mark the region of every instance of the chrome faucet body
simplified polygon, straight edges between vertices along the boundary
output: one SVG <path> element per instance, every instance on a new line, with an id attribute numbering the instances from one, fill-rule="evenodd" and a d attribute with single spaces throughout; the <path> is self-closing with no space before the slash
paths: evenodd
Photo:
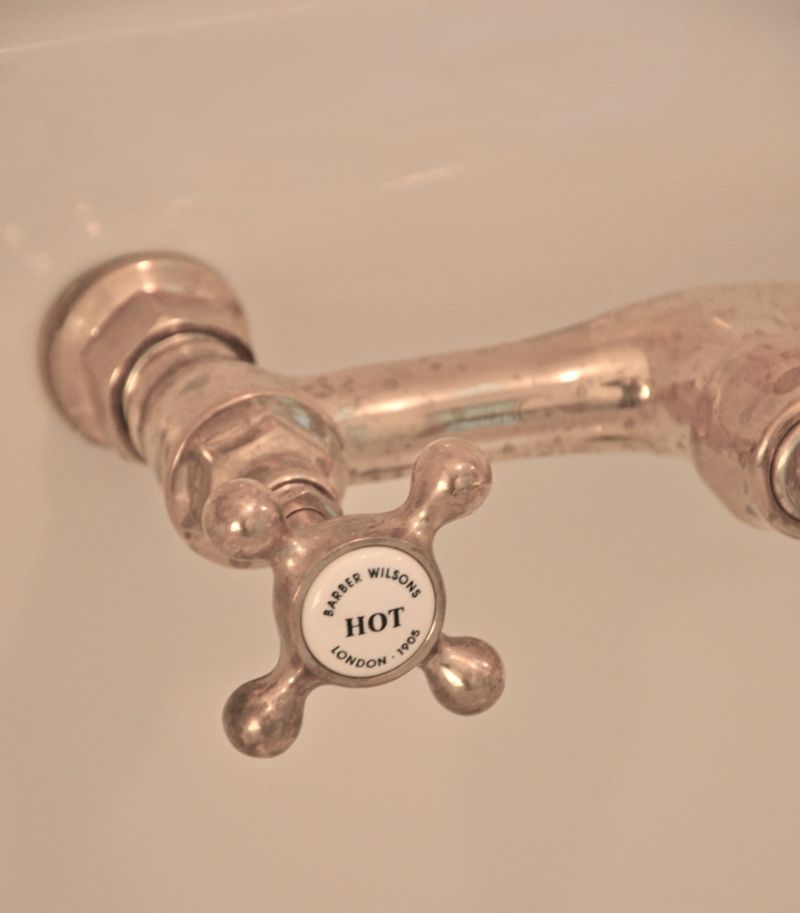
<path id="1" fill-rule="evenodd" d="M 691 456 L 702 478 L 736 516 L 752 524 L 800 536 L 800 507 L 790 431 L 800 420 L 800 284 L 752 283 L 682 292 L 655 298 L 548 335 L 492 347 L 346 370 L 322 376 L 282 381 L 310 398 L 333 419 L 342 436 L 350 478 L 355 481 L 406 474 L 422 446 L 442 435 L 458 435 L 479 445 L 491 460 L 578 452 L 636 450 Z"/>
<path id="2" fill-rule="evenodd" d="M 800 537 L 800 284 L 738 285 L 663 296 L 547 336 L 500 346 L 349 369 L 312 377 L 284 377 L 254 366 L 242 309 L 223 280 L 205 265 L 174 254 L 144 254 L 119 259 L 77 279 L 54 305 L 42 335 L 42 366 L 47 385 L 61 413 L 86 437 L 150 465 L 163 487 L 168 512 L 179 534 L 204 557 L 236 567 L 273 566 L 275 612 L 283 649 L 276 670 L 237 689 L 225 709 L 225 728 L 236 747 L 255 756 L 272 756 L 288 748 L 299 731 L 305 697 L 320 683 L 362 687 L 391 680 L 420 664 L 438 700 L 457 713 L 475 713 L 492 705 L 503 689 L 503 666 L 493 648 L 473 638 L 448 638 L 442 632 L 446 594 L 431 548 L 438 527 L 477 508 L 489 492 L 491 459 L 627 448 L 691 456 L 707 484 L 739 519 Z M 389 513 L 343 517 L 340 502 L 347 483 L 412 473 L 411 492 L 405 503 Z"/>

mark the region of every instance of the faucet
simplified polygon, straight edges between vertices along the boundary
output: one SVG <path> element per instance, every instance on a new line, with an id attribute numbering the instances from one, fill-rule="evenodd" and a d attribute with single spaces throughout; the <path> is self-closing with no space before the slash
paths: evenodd
<path id="1" fill-rule="evenodd" d="M 149 465 L 161 483 L 171 523 L 192 549 L 213 561 L 236 568 L 273 567 L 273 603 L 281 647 L 276 669 L 235 689 L 222 713 L 225 730 L 234 747 L 256 757 L 276 757 L 298 738 L 307 696 L 318 686 L 374 687 L 421 666 L 435 697 L 451 711 L 469 715 L 490 708 L 502 694 L 505 673 L 498 653 L 481 639 L 443 633 L 446 593 L 432 547 L 438 528 L 478 509 L 489 493 L 493 460 L 549 454 L 626 449 L 685 455 L 731 512 L 745 522 L 800 538 L 800 284 L 740 284 L 664 295 L 545 336 L 497 346 L 341 370 L 316 376 L 286 377 L 255 366 L 243 311 L 225 280 L 211 267 L 181 254 L 154 252 L 121 257 L 77 277 L 54 302 L 43 327 L 40 350 L 41 371 L 51 398 L 64 418 L 89 440 Z M 397 509 L 377 514 L 342 515 L 341 500 L 347 484 L 411 474 L 409 496 Z"/>

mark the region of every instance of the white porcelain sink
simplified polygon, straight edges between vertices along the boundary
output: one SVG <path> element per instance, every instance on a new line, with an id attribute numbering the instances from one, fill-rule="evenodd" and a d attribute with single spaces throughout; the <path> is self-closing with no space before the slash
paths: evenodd
<path id="1" fill-rule="evenodd" d="M 260 362 L 279 371 L 302 373 L 534 335 L 650 295 L 699 285 L 800 276 L 800 17 L 791 3 L 482 2 L 280 2 L 11 3 L 0 13 L 0 206 L 2 529 L 0 668 L 3 696 L 0 820 L 3 908 L 16 913 L 217 913 L 224 910 L 559 913 L 794 913 L 800 905 L 800 662 L 800 543 L 742 527 L 713 499 L 688 463 L 643 456 L 573 457 L 497 466 L 493 493 L 479 515 L 441 534 L 437 554 L 449 590 L 448 628 L 487 638 L 505 658 L 509 685 L 498 707 L 475 719 L 452 718 L 432 701 L 420 673 L 373 691 L 322 690 L 310 699 L 303 738 L 281 759 L 257 763 L 230 750 L 218 719 L 231 688 L 271 668 L 276 654 L 268 573 L 240 574 L 204 563 L 174 536 L 149 472 L 87 445 L 63 425 L 44 396 L 36 371 L 36 337 L 50 300 L 72 276 L 112 256 L 142 249 L 175 249 L 206 260 L 225 274 L 248 309 Z M 348 510 L 376 510 L 401 501 L 407 482 L 350 489 Z"/>

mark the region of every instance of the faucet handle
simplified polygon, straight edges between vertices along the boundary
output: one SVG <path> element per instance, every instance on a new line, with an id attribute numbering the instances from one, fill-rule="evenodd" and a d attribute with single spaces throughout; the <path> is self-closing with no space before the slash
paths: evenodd
<path id="1" fill-rule="evenodd" d="M 202 512 L 202 528 L 209 542 L 219 551 L 233 561 L 252 562 L 259 559 L 266 560 L 287 533 L 283 517 L 268 488 L 256 480 L 249 478 L 237 478 L 218 485 L 207 499 Z"/>
<path id="2" fill-rule="evenodd" d="M 436 698 L 450 711 L 473 715 L 493 705 L 503 691 L 504 671 L 500 657 L 489 644 L 471 637 L 448 638 L 442 631 L 446 593 L 432 550 L 433 538 L 440 527 L 477 509 L 489 493 L 491 478 L 490 464 L 480 449 L 465 441 L 452 438 L 433 442 L 423 449 L 413 469 L 409 496 L 401 506 L 387 513 L 327 517 L 324 496 L 307 485 L 280 504 L 272 491 L 254 479 L 238 479 L 221 484 L 210 496 L 203 511 L 203 529 L 213 546 L 234 560 L 266 559 L 274 570 L 274 608 L 281 644 L 279 663 L 273 671 L 236 689 L 224 708 L 224 727 L 234 746 L 252 756 L 271 757 L 286 751 L 300 732 L 306 696 L 319 685 L 334 684 L 346 687 L 369 687 L 391 681 L 420 665 Z"/>

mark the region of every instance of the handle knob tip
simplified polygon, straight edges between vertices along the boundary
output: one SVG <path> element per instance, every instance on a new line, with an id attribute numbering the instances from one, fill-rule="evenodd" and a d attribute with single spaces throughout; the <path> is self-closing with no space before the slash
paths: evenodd
<path id="1" fill-rule="evenodd" d="M 213 546 L 229 558 L 250 563 L 258 559 L 265 563 L 271 550 L 280 539 L 284 531 L 281 517 L 268 489 L 253 479 L 241 478 L 222 483 L 212 492 L 205 504 L 202 514 L 202 526 L 206 536 Z"/>
<path id="2" fill-rule="evenodd" d="M 488 459 L 480 449 L 468 441 L 456 438 L 443 438 L 428 444 L 421 452 L 414 466 L 409 497 L 403 508 L 410 521 L 411 528 L 418 532 L 427 529 L 432 533 L 445 524 L 466 516 L 478 509 L 488 496 L 491 485 L 491 469 Z"/>
<path id="3" fill-rule="evenodd" d="M 306 681 L 302 673 L 279 667 L 263 677 L 246 683 L 235 690 L 226 703 L 223 713 L 223 726 L 232 745 L 243 753 L 258 758 L 273 758 L 285 752 L 294 742 L 298 736 L 302 725 L 305 700 L 313 685 Z"/>
<path id="4" fill-rule="evenodd" d="M 473 715 L 490 708 L 500 697 L 504 689 L 505 677 L 503 662 L 498 653 L 487 642 L 471 637 L 450 638 L 442 633 L 438 645 L 423 663 L 423 669 L 433 694 L 442 705 L 453 712 L 463 715 Z"/>

